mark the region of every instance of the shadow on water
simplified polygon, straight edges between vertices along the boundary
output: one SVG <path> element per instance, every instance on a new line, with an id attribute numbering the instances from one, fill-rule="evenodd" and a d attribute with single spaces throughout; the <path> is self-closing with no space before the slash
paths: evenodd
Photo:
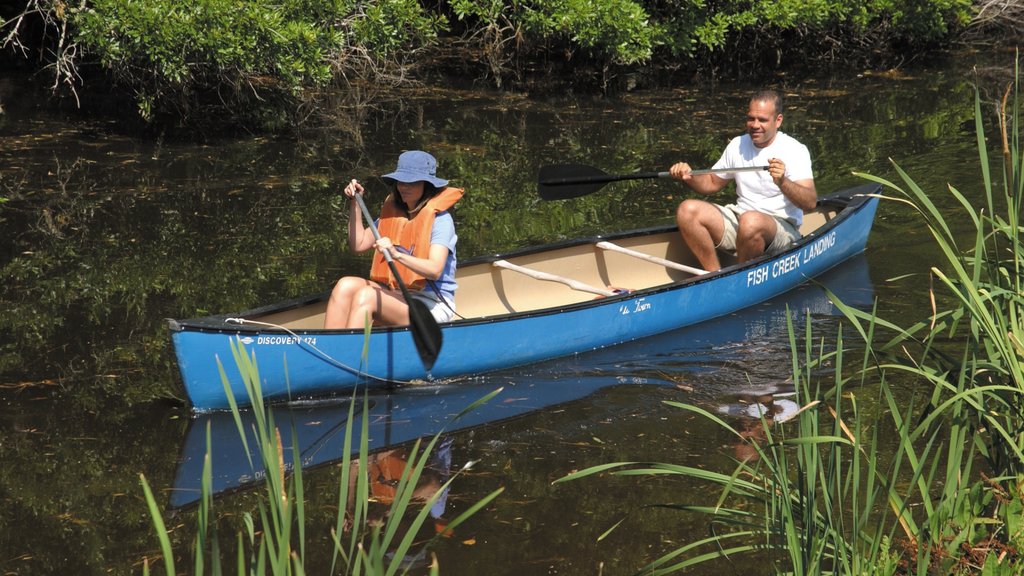
<path id="1" fill-rule="evenodd" d="M 871 306 L 874 292 L 865 257 L 860 254 L 817 279 L 788 294 L 709 323 L 578 356 L 436 386 L 411 386 L 367 397 L 368 446 L 371 452 L 386 451 L 441 432 L 455 433 L 482 427 L 571 403 L 610 387 L 637 385 L 678 387 L 719 406 L 720 412 L 757 419 L 758 410 L 775 410 L 781 420 L 791 409 L 791 400 L 777 400 L 792 391 L 787 386 L 789 370 L 787 310 L 799 331 L 806 311 L 814 321 L 835 316 L 838 312 L 823 288 L 828 288 L 845 304 L 863 309 Z M 182 445 L 169 505 L 173 509 L 191 506 L 199 497 L 208 426 L 212 436 L 213 494 L 230 493 L 262 482 L 263 474 L 254 436 L 248 439 L 249 454 L 241 440 L 232 413 L 220 412 L 197 415 L 189 426 Z M 337 463 L 344 457 L 344 437 L 350 409 L 349 400 L 337 400 L 273 407 L 275 420 L 282 430 L 294 429 L 302 467 L 311 468 Z M 687 375 L 712 371 L 725 372 L 724 382 L 734 382 L 719 389 L 694 390 Z M 496 388 L 503 388 L 498 396 L 452 423 L 452 418 Z M 356 407 L 352 430 L 360 431 L 364 414 L 362 405 Z M 251 410 L 242 411 L 244 429 L 253 431 Z M 285 442 L 285 463 L 295 462 L 289 442 Z M 752 370 L 775 376 L 747 380 Z M 735 384 L 746 380 L 760 385 Z"/>

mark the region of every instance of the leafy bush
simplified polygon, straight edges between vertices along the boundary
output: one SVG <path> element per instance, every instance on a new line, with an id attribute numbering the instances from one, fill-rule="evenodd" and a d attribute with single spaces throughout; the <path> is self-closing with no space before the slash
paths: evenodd
<path id="1" fill-rule="evenodd" d="M 634 70 L 637 64 L 653 64 L 654 71 L 695 70 L 703 66 L 760 64 L 765 57 L 774 57 L 777 66 L 785 55 L 794 65 L 803 65 L 820 55 L 834 62 L 841 54 L 875 58 L 879 52 L 897 58 L 906 45 L 922 50 L 948 39 L 970 22 L 971 0 L 807 0 L 605 0 L 601 2 L 578 0 L 525 0 L 517 2 L 449 0 L 453 20 L 462 24 L 462 34 L 472 47 L 486 54 L 491 74 L 499 79 L 502 73 L 520 76 L 529 62 L 588 64 L 599 71 L 614 68 Z M 772 70 L 761 66 L 761 73 Z"/>
<path id="2" fill-rule="evenodd" d="M 425 13 L 415 0 L 389 0 L 365 5 L 349 0 L 316 3 L 310 0 L 288 0 L 284 2 L 225 0 L 198 0 L 184 4 L 173 0 L 93 0 L 86 9 L 71 16 L 80 46 L 135 95 L 142 117 L 148 119 L 161 112 L 173 111 L 176 116 L 187 118 L 194 106 L 211 105 L 245 117 L 250 106 L 261 108 L 266 100 L 291 103 L 305 90 L 318 88 L 331 81 L 337 71 L 331 66 L 346 46 L 367 46 L 368 52 L 385 57 L 410 44 L 423 43 L 434 36 L 440 23 L 437 18 Z"/>
<path id="3" fill-rule="evenodd" d="M 41 55 L 39 65 L 55 76 L 54 90 L 80 87 L 80 63 L 96 61 L 135 99 L 142 117 L 149 120 L 166 113 L 172 121 L 188 120 L 200 108 L 207 118 L 224 117 L 242 124 L 266 124 L 263 113 L 288 117 L 332 79 L 366 78 L 393 82 L 390 67 L 445 62 L 461 69 L 481 62 L 500 87 L 504 76 L 520 80 L 530 71 L 554 80 L 559 69 L 579 71 L 574 77 L 606 80 L 621 72 L 647 73 L 662 79 L 666 72 L 729 68 L 735 72 L 768 73 L 783 63 L 795 66 L 842 61 L 861 63 L 880 58 L 895 59 L 948 41 L 971 21 L 971 0 L 554 0 L 453 0 L 424 4 L 416 0 L 326 0 L 196 0 L 186 3 L 169 0 L 90 0 L 73 9 L 60 0 L 23 0 L 22 14 L 8 8 L 0 22 L 0 47 L 13 53 Z M 447 61 L 436 56 L 454 45 L 468 50 Z M 438 38 L 448 30 L 452 38 Z"/>
<path id="4" fill-rule="evenodd" d="M 305 86 L 322 84 L 330 79 L 330 69 L 324 64 L 324 55 L 337 41 L 337 32 L 331 27 L 318 27 L 311 21 L 287 19 L 286 12 L 258 2 L 240 3 L 233 0 L 201 0 L 184 4 L 170 0 L 147 0 L 140 2 L 126 2 L 122 0 L 96 0 L 72 19 L 78 30 L 78 40 L 85 51 L 95 56 L 116 79 L 135 94 L 141 115 L 148 119 L 167 108 L 173 108 L 180 116 L 187 117 L 191 108 L 213 94 L 239 104 L 275 93 L 281 95 L 295 92 Z"/>
<path id="5" fill-rule="evenodd" d="M 410 47 L 426 44 L 435 39 L 438 31 L 444 28 L 445 23 L 439 15 L 426 12 L 416 0 L 383 0 L 366 4 L 354 3 L 353 8 L 361 9 L 352 20 L 351 25 L 352 36 L 348 43 L 362 47 L 374 55 L 381 58 L 397 57 L 400 52 Z"/>

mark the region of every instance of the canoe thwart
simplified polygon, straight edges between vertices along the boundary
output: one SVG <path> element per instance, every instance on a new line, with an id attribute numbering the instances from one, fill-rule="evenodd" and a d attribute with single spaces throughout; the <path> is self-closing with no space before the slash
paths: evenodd
<path id="1" fill-rule="evenodd" d="M 706 270 L 689 266 L 619 246 L 610 242 L 604 241 L 596 242 L 597 247 L 602 249 L 621 253 L 673 269 L 682 271 L 697 275 L 708 274 Z"/>
<path id="2" fill-rule="evenodd" d="M 611 296 L 618 295 L 619 291 L 600 288 L 572 279 L 516 265 L 504 260 L 498 260 L 493 262 L 493 266 L 517 272 L 538 280 L 557 282 L 568 286 L 574 290 L 588 292 L 604 296 Z"/>

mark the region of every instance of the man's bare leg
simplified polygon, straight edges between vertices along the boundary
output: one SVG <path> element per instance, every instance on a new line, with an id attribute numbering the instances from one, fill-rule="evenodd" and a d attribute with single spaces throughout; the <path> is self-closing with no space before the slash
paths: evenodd
<path id="1" fill-rule="evenodd" d="M 676 215 L 676 222 L 684 241 L 701 264 L 702 268 L 708 271 L 716 271 L 721 268 L 720 261 L 717 254 L 716 245 L 720 243 L 724 232 L 724 218 L 717 207 L 707 202 L 688 198 L 679 205 Z"/>

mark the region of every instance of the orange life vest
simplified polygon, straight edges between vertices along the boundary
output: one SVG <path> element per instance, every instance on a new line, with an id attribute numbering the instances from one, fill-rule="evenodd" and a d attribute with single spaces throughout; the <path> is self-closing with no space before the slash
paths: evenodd
<path id="1" fill-rule="evenodd" d="M 393 450 L 372 455 L 370 462 L 370 475 L 369 480 L 371 496 L 377 501 L 386 504 L 392 503 L 396 495 L 398 485 L 403 475 L 408 479 L 411 474 L 411 470 L 407 471 L 407 455 L 404 450 Z"/>
<path id="2" fill-rule="evenodd" d="M 384 202 L 378 226 L 378 230 L 381 236 L 390 238 L 395 245 L 410 251 L 413 256 L 420 258 L 427 258 L 429 253 L 431 234 L 436 215 L 452 207 L 463 196 L 464 190 L 448 186 L 444 188 L 426 202 L 410 220 L 405 213 L 394 201 L 394 194 L 389 195 Z M 377 252 L 374 256 L 370 273 L 370 279 L 395 289 L 399 286 L 392 276 L 390 268 L 381 253 Z M 404 266 L 395 265 L 404 284 L 414 290 L 421 290 L 427 284 L 424 277 Z"/>

